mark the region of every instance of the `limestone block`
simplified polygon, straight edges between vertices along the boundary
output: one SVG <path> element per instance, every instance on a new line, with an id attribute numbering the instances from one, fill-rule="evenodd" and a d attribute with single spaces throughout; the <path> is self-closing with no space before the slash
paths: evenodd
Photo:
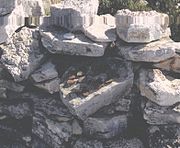
<path id="1" fill-rule="evenodd" d="M 175 55 L 175 56 L 171 58 L 156 64 L 153 65 L 157 68 L 158 68 L 169 71 L 174 71 L 172 72 L 180 73 L 180 55 L 178 54 Z"/>
<path id="2" fill-rule="evenodd" d="M 133 75 L 130 63 L 117 59 L 105 59 L 98 62 L 91 63 L 90 65 L 85 64 L 79 67 L 70 67 L 65 73 L 62 78 L 62 82 L 60 85 L 60 90 L 61 98 L 64 103 L 69 109 L 71 113 L 77 116 L 83 120 L 94 113 L 101 108 L 114 102 L 120 97 L 124 96 L 131 89 L 133 81 Z M 82 70 L 80 69 L 87 69 L 82 76 L 75 76 L 77 72 Z"/>
<path id="3" fill-rule="evenodd" d="M 140 90 L 141 94 L 141 95 L 146 97 L 153 102 L 161 106 L 170 106 L 180 102 L 180 79 L 176 79 L 167 75 L 164 75 L 160 70 L 156 69 L 150 69 L 144 70 L 143 68 L 140 72 L 139 77 L 138 86 Z"/>
<path id="4" fill-rule="evenodd" d="M 164 38 L 158 41 L 147 44 L 134 44 L 132 45 L 124 43 L 120 41 L 117 41 L 118 54 L 128 60 L 140 62 L 158 62 L 166 60 L 175 56 L 175 51 L 179 48 L 180 50 L 180 46 L 178 47 L 175 42 L 171 40 L 168 38 Z"/>
<path id="5" fill-rule="evenodd" d="M 165 33 L 168 27 L 169 23 L 169 19 L 168 15 L 154 11 L 144 12 L 146 11 L 139 11 L 133 12 L 129 10 L 125 9 L 121 10 L 119 10 L 116 15 L 116 23 L 117 33 L 121 39 L 127 42 L 138 43 L 147 43 L 156 40 L 161 39 L 165 35 L 169 36 L 169 34 Z"/>
<path id="6" fill-rule="evenodd" d="M 91 117 L 87 118 L 84 122 L 84 131 L 85 133 L 94 137 L 102 139 L 105 138 L 105 139 L 114 137 L 115 136 L 122 134 L 126 130 L 127 126 L 127 115 L 116 115 L 118 116 L 104 117 Z"/>
<path id="7" fill-rule="evenodd" d="M 158 125 L 175 124 L 179 124 L 180 122 L 180 105 L 178 104 L 174 106 L 170 107 L 163 107 L 156 104 L 150 101 L 144 101 L 142 104 L 143 116 L 147 123 L 153 125 Z"/>
<path id="8" fill-rule="evenodd" d="M 51 6 L 51 12 L 52 24 L 63 27 L 71 31 L 80 30 L 84 29 L 83 28 L 83 26 L 89 25 L 91 23 L 91 19 L 93 15 L 97 14 L 99 3 L 99 1 L 97 0 L 67 0 L 65 1 L 60 2 L 62 3 L 56 4 Z"/>
<path id="9" fill-rule="evenodd" d="M 42 40 L 41 38 L 41 40 L 43 45 L 49 52 L 59 54 L 77 55 L 93 57 L 99 57 L 104 55 L 105 49 L 108 45 L 107 43 L 96 43 L 87 38 L 84 34 L 80 33 L 75 34 L 75 38 L 71 40 L 65 39 L 64 36 L 67 32 L 63 30 L 50 30 L 49 32 L 41 31 Z"/>
<path id="10" fill-rule="evenodd" d="M 92 18 L 92 22 L 89 26 L 85 27 L 84 28 L 83 30 L 84 34 L 92 40 L 96 42 L 112 42 L 116 40 L 115 23 L 115 18 L 109 14 L 105 15 L 101 15 L 101 16 L 96 15 Z"/>
<path id="11" fill-rule="evenodd" d="M 43 55 L 40 51 L 40 48 L 38 39 L 39 33 L 37 30 L 31 29 L 24 27 L 18 32 L 13 34 L 13 35 L 8 42 L 1 45 L 0 47 L 3 52 L 3 54 L 1 58 L 1 61 L 2 63 L 13 77 L 15 81 L 22 81 L 28 79 L 29 75 L 39 66 L 43 57 Z"/>

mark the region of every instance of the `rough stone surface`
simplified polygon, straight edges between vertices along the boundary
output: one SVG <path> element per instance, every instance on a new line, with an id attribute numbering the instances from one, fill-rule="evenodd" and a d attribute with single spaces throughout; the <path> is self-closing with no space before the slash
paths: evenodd
<path id="1" fill-rule="evenodd" d="M 144 147 L 142 143 L 139 139 L 134 138 L 134 139 L 127 140 L 127 139 L 114 140 L 106 142 L 102 142 L 97 140 L 89 140 L 81 138 L 82 139 L 77 140 L 77 141 L 73 147 L 74 148 L 144 148 Z"/>
<path id="2" fill-rule="evenodd" d="M 114 102 L 120 97 L 124 95 L 131 89 L 133 81 L 133 75 L 130 63 L 126 63 L 119 59 L 115 59 L 112 58 L 108 59 L 103 60 L 105 61 L 94 62 L 98 65 L 94 66 L 92 62 L 88 67 L 85 63 L 84 67 L 82 64 L 79 68 L 77 67 L 72 67 L 68 70 L 65 73 L 62 78 L 62 83 L 60 84 L 61 98 L 66 106 L 68 107 L 73 114 L 77 116 L 81 119 L 85 119 L 90 115 L 94 113 L 101 108 Z M 77 75 L 73 73 L 75 73 L 84 68 L 88 71 L 84 71 L 82 76 L 78 78 L 71 79 L 70 75 Z M 107 70 L 111 72 L 112 73 L 108 73 Z M 96 66 L 101 66 L 101 68 Z M 105 74 L 107 73 L 108 75 Z"/>
<path id="3" fill-rule="evenodd" d="M 64 39 L 63 35 L 67 33 L 66 31 L 60 30 L 51 30 L 51 32 L 41 32 L 42 40 L 41 38 L 43 46 L 48 49 L 49 52 L 54 53 L 74 55 L 78 55 L 94 57 L 99 57 L 104 55 L 105 49 L 106 48 L 108 44 L 106 43 L 96 43 L 92 41 L 86 37 L 82 33 L 76 34 L 75 33 L 75 38 L 71 40 Z"/>
<path id="4" fill-rule="evenodd" d="M 147 136 L 148 134 L 147 140 L 148 138 L 148 144 L 150 148 L 162 148 L 166 147 L 171 148 L 178 148 L 180 145 L 180 139 L 179 141 L 180 133 L 180 126 L 179 124 L 175 125 L 175 124 L 173 125 L 156 126 L 150 126 L 147 131 Z"/>
<path id="5" fill-rule="evenodd" d="M 59 88 L 60 80 L 61 79 L 57 78 L 47 81 L 38 83 L 36 83 L 33 85 L 44 90 L 50 93 L 51 94 L 56 93 L 54 92 L 59 92 Z"/>
<path id="6" fill-rule="evenodd" d="M 64 1 L 61 1 L 61 3 L 54 5 L 51 6 L 51 24 L 55 24 L 54 25 L 63 27 L 71 31 L 80 30 L 84 29 L 83 28 L 83 26 L 89 26 L 89 25 L 91 22 L 92 17 L 96 14 L 97 14 L 99 3 L 99 1 L 97 0 L 85 0 L 87 1 L 81 0 L 68 0 Z"/>
<path id="7" fill-rule="evenodd" d="M 48 80 L 54 79 L 54 78 L 58 77 L 58 73 L 57 72 L 54 64 L 51 63 L 53 62 L 48 62 L 42 65 L 41 66 L 41 67 L 32 74 L 31 75 L 32 80 L 37 83 L 42 82 Z"/>
<path id="8" fill-rule="evenodd" d="M 1 61 L 5 67 L 6 67 L 13 77 L 15 81 L 20 81 L 28 79 L 29 75 L 39 66 L 41 61 L 43 57 L 43 54 L 41 53 L 40 52 L 39 42 L 37 38 L 35 38 L 38 33 L 38 32 L 33 29 L 23 28 L 22 29 L 22 30 L 16 33 L 11 37 L 10 41 L 0 46 L 0 47 L 3 51 L 3 54 L 1 58 Z"/>
<path id="9" fill-rule="evenodd" d="M 147 44 L 137 44 L 133 45 L 125 44 L 119 41 L 117 42 L 118 54 L 122 56 L 128 60 L 130 60 L 140 62 L 158 62 L 163 61 L 167 59 L 175 56 L 175 52 L 177 48 L 176 43 L 169 39 L 163 38 L 165 39 L 163 39 L 159 41 L 154 42 Z M 180 47 L 180 46 L 178 47 L 179 49 Z"/>
<path id="10" fill-rule="evenodd" d="M 92 40 L 96 42 L 111 42 L 116 41 L 115 23 L 115 18 L 112 16 L 108 14 L 106 15 L 100 15 L 102 16 L 95 15 L 93 19 L 93 23 L 89 26 L 88 27 L 84 27 L 84 30 L 83 31 L 87 37 L 88 37 Z"/>
<path id="11" fill-rule="evenodd" d="M 91 117 L 87 118 L 84 122 L 84 132 L 87 134 L 93 136 L 91 137 L 103 138 L 108 139 L 106 138 L 111 138 L 118 135 L 123 134 L 127 127 L 127 115 L 117 115 L 119 116 L 103 117 Z"/>
<path id="12" fill-rule="evenodd" d="M 140 71 L 139 78 L 139 82 L 138 86 L 140 90 L 142 96 L 146 96 L 147 98 L 161 106 L 170 106 L 180 102 L 180 79 L 176 79 L 167 75 L 165 76 L 160 70 L 156 69 L 146 69 L 148 70 L 143 69 Z"/>
<path id="13" fill-rule="evenodd" d="M 175 56 L 171 58 L 156 64 L 153 65 L 157 68 L 158 68 L 169 71 L 174 71 L 172 72 L 180 73 L 180 55 L 178 54 L 175 55 Z"/>
<path id="14" fill-rule="evenodd" d="M 179 124 L 180 122 L 180 105 L 175 105 L 171 107 L 163 107 L 156 105 L 156 104 L 149 101 L 145 102 L 143 102 L 142 107 L 143 112 L 143 116 L 147 123 L 153 125 L 158 125 L 175 124 Z"/>
<path id="15" fill-rule="evenodd" d="M 147 43 L 156 40 L 163 38 L 161 37 L 166 37 L 163 35 L 169 35 L 165 33 L 167 28 L 168 28 L 169 23 L 169 19 L 168 15 L 156 12 L 157 11 L 153 11 L 145 12 L 146 11 L 139 12 L 141 11 L 133 12 L 129 11 L 131 10 L 124 9 L 123 10 L 119 10 L 116 15 L 116 23 L 117 33 L 121 39 L 127 42 L 138 43 Z"/>

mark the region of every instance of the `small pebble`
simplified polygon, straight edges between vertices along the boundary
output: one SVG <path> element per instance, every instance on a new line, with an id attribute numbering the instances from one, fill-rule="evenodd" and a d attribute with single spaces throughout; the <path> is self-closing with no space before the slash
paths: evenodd
<path id="1" fill-rule="evenodd" d="M 63 35 L 64 39 L 71 40 L 75 38 L 75 35 L 72 33 L 67 33 Z"/>

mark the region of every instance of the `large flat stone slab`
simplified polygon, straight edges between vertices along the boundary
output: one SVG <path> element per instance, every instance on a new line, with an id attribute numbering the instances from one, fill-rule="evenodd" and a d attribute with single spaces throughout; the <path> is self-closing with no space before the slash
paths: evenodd
<path id="1" fill-rule="evenodd" d="M 85 63 L 84 65 L 70 67 L 65 73 L 62 78 L 62 82 L 60 85 L 60 90 L 61 98 L 64 103 L 69 109 L 71 113 L 77 116 L 83 120 L 94 113 L 101 108 L 114 102 L 118 100 L 118 98 L 123 96 L 131 89 L 133 81 L 133 75 L 130 63 L 117 59 L 105 59 L 104 60 L 91 62 L 89 65 Z"/>
<path id="2" fill-rule="evenodd" d="M 117 42 L 118 53 L 121 57 L 122 56 L 128 60 L 139 62 L 158 62 L 163 61 L 167 59 L 171 58 L 175 56 L 175 51 L 180 48 L 180 45 L 178 48 L 176 44 L 176 43 L 168 38 L 166 38 L 147 44 L 127 44 L 120 41 Z"/>
<path id="3" fill-rule="evenodd" d="M 49 52 L 56 54 L 60 54 L 77 55 L 93 57 L 99 57 L 104 55 L 105 49 L 106 48 L 108 44 L 106 43 L 96 43 L 87 38 L 84 34 L 80 33 L 74 35 L 75 37 L 76 38 L 68 39 L 67 39 L 64 37 L 67 32 L 63 30 L 51 30 L 47 32 L 43 31 L 41 31 L 42 40 L 41 38 L 41 40 L 44 47 L 48 49 Z"/>
<path id="4" fill-rule="evenodd" d="M 127 115 L 116 115 L 118 116 L 102 117 L 91 117 L 87 118 L 84 122 L 84 132 L 87 134 L 97 138 L 104 139 L 112 138 L 118 135 L 123 134 L 127 127 Z"/>
<path id="5" fill-rule="evenodd" d="M 138 86 L 140 90 L 141 94 L 141 95 L 146 97 L 153 102 L 161 106 L 170 106 L 180 102 L 180 79 L 176 79 L 167 75 L 164 75 L 160 70 L 156 69 L 146 69 L 148 70 L 143 69 L 140 71 L 139 78 L 139 82 Z"/>
<path id="6" fill-rule="evenodd" d="M 158 68 L 165 70 L 174 72 L 179 73 L 180 73 L 180 55 L 178 54 L 175 55 L 175 56 L 171 58 L 166 60 L 159 63 L 154 64 L 155 67 Z"/>
<path id="7" fill-rule="evenodd" d="M 24 27 L 18 32 L 14 34 L 13 35 L 10 39 L 9 42 L 2 44 L 0 47 L 2 49 L 3 53 L 1 60 L 2 63 L 13 77 L 15 81 L 22 81 L 28 79 L 29 75 L 39 66 L 43 57 L 43 55 L 40 51 L 39 41 L 38 40 L 39 36 L 39 32 L 37 30 L 31 29 Z"/>
<path id="8" fill-rule="evenodd" d="M 89 25 L 91 26 L 85 27 L 84 27 L 83 31 L 87 37 L 88 37 L 92 40 L 96 42 L 111 42 L 116 41 L 115 22 L 115 18 L 109 14 L 105 15 L 101 15 L 101 16 L 96 15 L 91 19 L 93 20 L 92 24 Z"/>
<path id="9" fill-rule="evenodd" d="M 160 125 L 175 124 L 179 124 L 180 122 L 180 105 L 178 104 L 171 107 L 163 107 L 156 104 L 150 101 L 144 101 L 142 104 L 143 116 L 147 123 L 153 125 Z"/>
<path id="10" fill-rule="evenodd" d="M 51 8 L 51 20 L 54 25 L 63 27 L 71 31 L 83 30 L 83 26 L 89 26 L 91 22 L 91 17 L 96 14 L 97 14 L 99 3 L 99 1 L 97 0 L 85 0 L 87 1 L 81 0 L 65 0 L 67 1 L 62 1 L 58 4 L 52 5 Z"/>
<path id="11" fill-rule="evenodd" d="M 117 33 L 120 38 L 121 39 L 127 42 L 134 43 L 147 43 L 156 40 L 161 39 L 162 37 L 166 37 L 164 35 L 170 36 L 170 34 L 167 34 L 165 33 L 168 27 L 169 23 L 169 18 L 167 14 L 159 13 L 155 11 L 137 11 L 135 12 L 125 9 L 121 10 L 119 10 L 116 15 L 116 23 Z"/>

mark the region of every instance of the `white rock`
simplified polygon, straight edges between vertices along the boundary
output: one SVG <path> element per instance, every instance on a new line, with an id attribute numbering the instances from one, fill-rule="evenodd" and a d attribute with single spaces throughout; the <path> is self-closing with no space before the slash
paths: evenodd
<path id="1" fill-rule="evenodd" d="M 72 33 L 67 33 L 63 35 L 64 39 L 66 39 L 71 40 L 75 38 L 75 35 Z"/>
<path id="2" fill-rule="evenodd" d="M 125 9 L 121 10 L 119 10 L 116 15 L 116 23 L 117 33 L 121 39 L 127 42 L 138 43 L 147 43 L 156 40 L 163 38 L 161 37 L 166 37 L 170 35 L 171 34 L 166 34 L 169 23 L 169 19 L 168 15 L 160 13 L 153 11 L 146 12 L 144 11 L 139 11 L 133 12 L 129 10 Z"/>
<path id="3" fill-rule="evenodd" d="M 87 37 L 88 37 L 92 40 L 96 42 L 112 42 L 116 40 L 115 23 L 115 18 L 109 14 L 105 15 L 101 15 L 101 16 L 96 15 L 92 18 L 93 20 L 91 25 L 87 27 L 86 28 L 85 26 L 83 31 Z"/>
<path id="4" fill-rule="evenodd" d="M 15 81 L 22 81 L 28 79 L 29 75 L 41 64 L 42 57 L 43 59 L 43 54 L 40 53 L 39 41 L 38 40 L 39 32 L 34 30 L 35 29 L 31 29 L 24 27 L 26 28 L 22 28 L 21 31 L 18 32 L 13 35 L 8 42 L 1 45 L 0 48 L 2 49 L 3 53 L 2 58 L 1 56 L 1 61 L 6 68 L 13 77 Z"/>
<path id="5" fill-rule="evenodd" d="M 58 77 L 58 74 L 55 68 L 55 66 L 56 65 L 52 64 L 52 62 L 48 62 L 42 65 L 41 66 L 41 67 L 32 74 L 31 77 L 33 80 L 33 81 L 38 83 L 41 82 L 48 80 L 54 79 L 54 78 Z"/>
<path id="6" fill-rule="evenodd" d="M 52 25 L 60 26 L 65 28 L 71 31 L 80 30 L 84 29 L 83 28 L 83 26 L 89 25 L 91 22 L 91 17 L 96 14 L 97 14 L 99 3 L 99 1 L 97 0 L 64 0 L 66 1 L 61 1 L 61 3 L 60 4 L 56 4 L 51 6 L 51 18 Z"/>
<path id="7" fill-rule="evenodd" d="M 48 49 L 49 52 L 59 54 L 79 55 L 86 56 L 95 57 L 99 57 L 104 55 L 105 49 L 108 45 L 107 43 L 96 43 L 87 38 L 84 34 L 81 33 L 75 34 L 75 38 L 71 40 L 64 39 L 63 35 L 67 33 L 68 32 L 61 30 L 54 30 L 56 31 L 50 30 L 50 32 L 44 32 L 46 31 L 41 32 L 42 39 L 41 40 L 44 47 Z"/>
<path id="8" fill-rule="evenodd" d="M 163 107 L 156 104 L 150 101 L 145 101 L 142 103 L 143 115 L 144 118 L 148 124 L 157 125 L 175 124 L 179 124 L 180 122 L 180 105 L 177 104 L 177 105 L 170 107 Z"/>
<path id="9" fill-rule="evenodd" d="M 158 41 L 147 44 L 136 44 L 132 45 L 120 42 L 120 41 L 117 42 L 118 54 L 122 56 L 128 60 L 140 62 L 140 61 L 145 62 L 158 62 L 163 61 L 167 59 L 171 58 L 175 56 L 175 52 L 177 49 L 176 43 L 168 38 L 164 38 Z"/>
<path id="10" fill-rule="evenodd" d="M 141 95 L 146 97 L 150 100 L 161 106 L 170 106 L 180 102 L 180 79 L 176 79 L 169 76 L 165 76 L 160 70 L 156 69 L 150 69 L 144 70 L 143 68 L 140 72 L 139 79 L 138 83 L 139 82 L 138 86 L 140 90 L 141 94 Z"/>

